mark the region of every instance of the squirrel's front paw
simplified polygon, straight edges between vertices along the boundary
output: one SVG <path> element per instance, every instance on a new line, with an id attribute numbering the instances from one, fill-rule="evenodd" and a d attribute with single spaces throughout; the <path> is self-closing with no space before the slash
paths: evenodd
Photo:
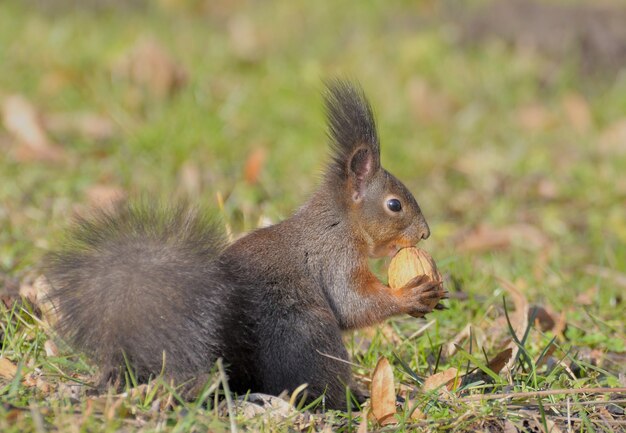
<path id="1" fill-rule="evenodd" d="M 447 299 L 448 295 L 447 291 L 443 289 L 443 283 L 440 281 L 434 281 L 425 275 L 421 275 L 412 279 L 403 287 L 399 290 L 403 299 L 403 311 L 414 317 L 422 317 L 436 309 L 440 310 L 446 308 L 438 302 L 443 299 Z"/>

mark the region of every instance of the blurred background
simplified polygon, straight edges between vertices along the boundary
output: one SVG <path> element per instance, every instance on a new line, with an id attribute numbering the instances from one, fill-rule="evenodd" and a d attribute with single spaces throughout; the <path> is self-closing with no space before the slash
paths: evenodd
<path id="1" fill-rule="evenodd" d="M 432 228 L 432 237 L 422 245 L 434 255 L 456 290 L 493 296 L 499 276 L 515 282 L 532 298 L 576 315 L 581 304 L 618 327 L 618 335 L 599 330 L 601 342 L 623 350 L 623 292 L 626 287 L 626 15 L 624 2 L 566 1 L 374 1 L 346 2 L 203 0 L 5 0 L 0 5 L 0 283 L 8 286 L 31 272 L 75 213 L 125 197 L 188 197 L 219 212 L 234 234 L 287 217 L 316 186 L 327 159 L 321 80 L 331 77 L 347 77 L 361 82 L 377 113 L 384 165 L 414 192 Z M 579 328 L 593 319 L 581 314 Z"/>

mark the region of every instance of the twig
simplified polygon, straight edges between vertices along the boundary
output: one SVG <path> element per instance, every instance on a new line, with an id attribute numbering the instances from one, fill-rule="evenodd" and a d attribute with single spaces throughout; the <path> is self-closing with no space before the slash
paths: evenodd
<path id="1" fill-rule="evenodd" d="M 581 423 L 585 421 L 581 418 L 572 418 L 563 416 L 559 416 L 553 415 L 555 416 L 551 416 L 551 419 L 561 420 L 564 421 Z M 612 425 L 622 425 L 626 426 L 626 420 L 613 420 L 603 419 L 602 421 L 607 424 Z M 595 420 L 596 423 L 599 420 Z M 593 422 L 595 421 L 590 421 Z"/>
<path id="2" fill-rule="evenodd" d="M 571 433 L 572 433 L 571 411 L 570 402 L 570 398 L 568 397 L 566 401 L 567 401 L 567 420 L 568 432 Z"/>
<path id="3" fill-rule="evenodd" d="M 507 399 L 515 399 L 533 397 L 539 397 L 555 395 L 584 394 L 583 393 L 605 394 L 610 393 L 626 393 L 626 387 L 611 388 L 609 387 L 602 387 L 600 388 L 561 389 L 553 390 L 536 391 L 503 393 L 499 394 L 477 395 L 472 395 L 460 398 L 459 401 L 477 401 L 484 400 Z"/>

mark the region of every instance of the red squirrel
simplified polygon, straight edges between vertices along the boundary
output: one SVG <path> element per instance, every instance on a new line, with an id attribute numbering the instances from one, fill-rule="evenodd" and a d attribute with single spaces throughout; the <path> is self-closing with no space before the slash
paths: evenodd
<path id="1" fill-rule="evenodd" d="M 326 408 L 346 409 L 346 386 L 356 393 L 341 331 L 372 325 L 399 314 L 426 315 L 446 294 L 440 283 L 419 276 L 396 291 L 385 285 L 368 268 L 368 258 L 387 256 L 429 237 L 429 227 L 414 197 L 402 183 L 381 166 L 379 140 L 371 107 L 360 87 L 338 79 L 327 84 L 325 99 L 332 159 L 318 188 L 307 202 L 289 218 L 277 224 L 252 231 L 229 245 L 212 219 L 188 206 L 161 207 L 144 203 L 124 204 L 115 211 L 99 211 L 90 217 L 77 220 L 65 244 L 47 256 L 45 272 L 51 284 L 51 299 L 59 312 L 58 334 L 76 349 L 83 351 L 99 366 L 102 386 L 123 380 L 127 364 L 142 383 L 160 374 L 180 384 L 205 377 L 217 359 L 222 357 L 232 390 L 238 393 L 259 392 L 277 395 L 306 383 L 310 401 L 323 395 Z"/>

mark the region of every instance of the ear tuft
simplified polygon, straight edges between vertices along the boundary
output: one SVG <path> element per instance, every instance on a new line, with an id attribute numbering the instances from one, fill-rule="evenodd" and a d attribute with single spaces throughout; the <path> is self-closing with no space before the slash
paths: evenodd
<path id="1" fill-rule="evenodd" d="M 328 133 L 333 154 L 333 161 L 329 167 L 328 174 L 339 177 L 343 181 L 355 175 L 364 178 L 373 173 L 380 168 L 380 150 L 378 137 L 372 109 L 362 90 L 358 85 L 342 80 L 327 81 L 327 91 L 325 97 L 328 122 Z"/>

